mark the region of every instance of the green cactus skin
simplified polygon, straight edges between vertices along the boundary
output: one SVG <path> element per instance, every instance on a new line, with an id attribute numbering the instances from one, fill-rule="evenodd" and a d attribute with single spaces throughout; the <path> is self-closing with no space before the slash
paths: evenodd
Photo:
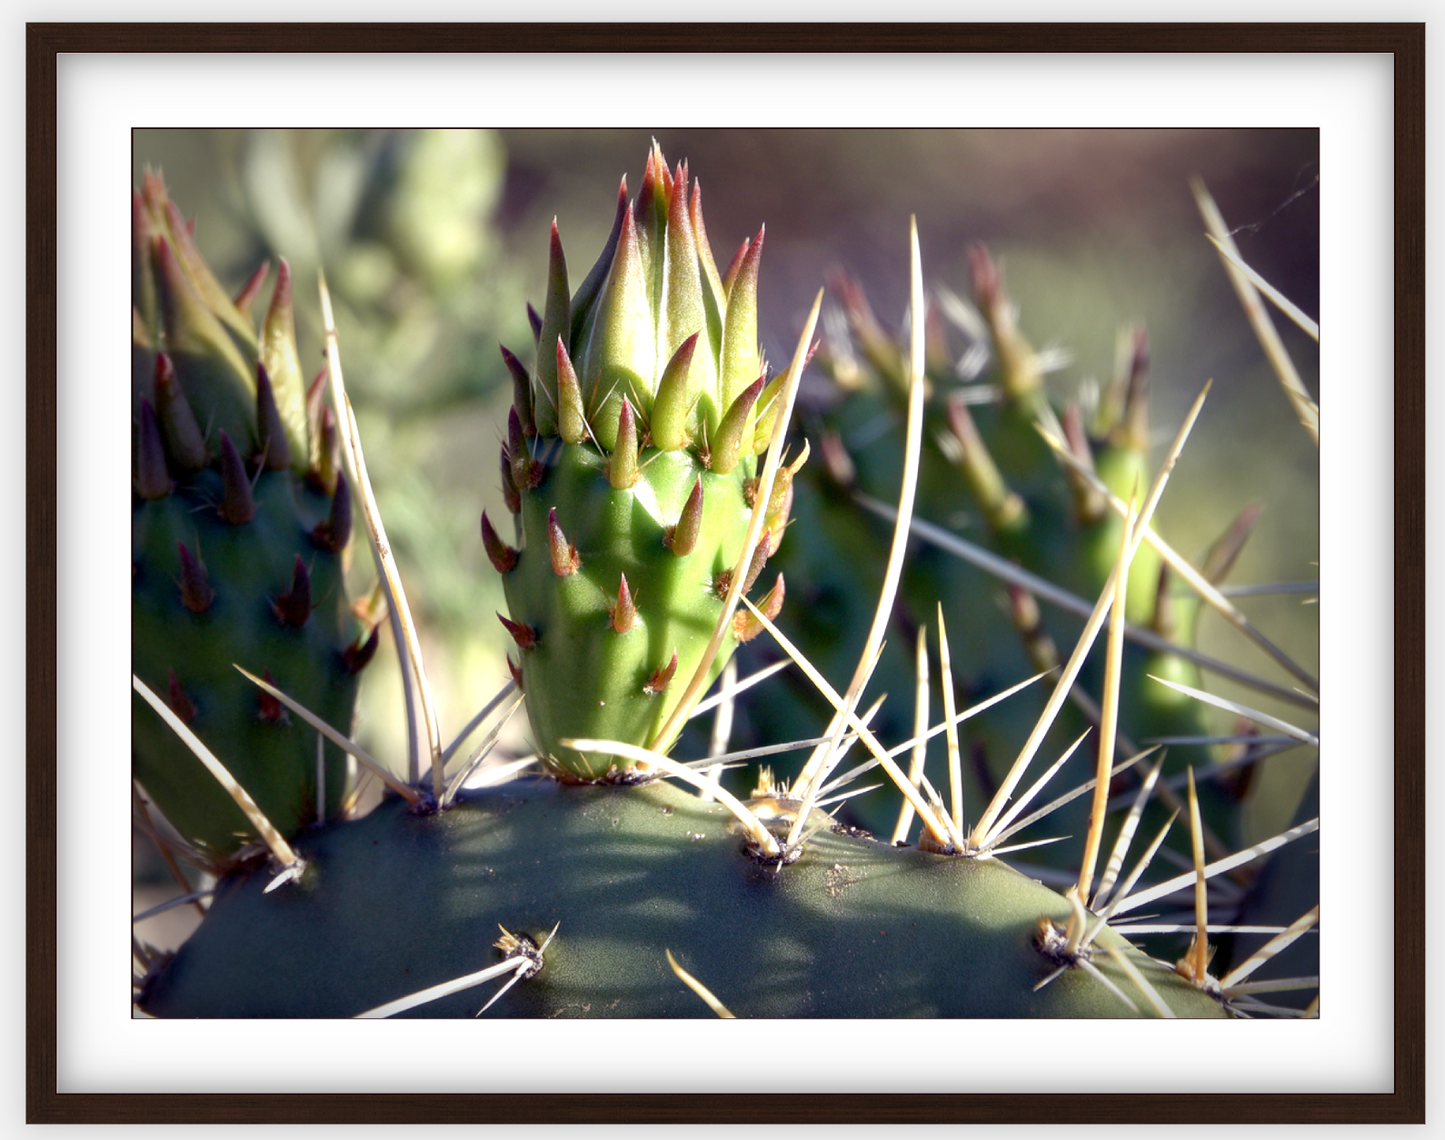
<path id="1" fill-rule="evenodd" d="M 351 530 L 350 492 L 335 463 L 334 428 L 315 400 L 310 416 L 294 335 L 289 273 L 283 261 L 270 307 L 259 330 L 247 312 L 266 275 L 259 271 L 234 303 L 211 274 L 158 176 L 149 174 L 135 199 L 133 393 L 136 412 L 133 518 L 133 671 L 207 743 L 283 835 L 337 813 L 345 779 L 344 756 L 332 746 L 326 751 L 324 799 L 317 793 L 317 735 L 232 668 L 237 663 L 264 676 L 335 726 L 350 727 L 358 674 L 375 646 L 348 611 L 341 561 Z M 257 835 L 229 795 L 138 695 L 133 702 L 133 773 L 157 808 L 203 855 L 222 864 Z"/>
<path id="2" fill-rule="evenodd" d="M 756 289 L 763 234 L 745 243 L 725 275 L 718 275 L 702 224 L 700 189 L 681 163 L 672 174 L 655 143 L 635 202 L 620 188 L 616 221 L 604 253 L 573 295 L 560 239 L 553 225 L 545 311 L 536 321 L 538 361 L 531 372 L 503 349 L 517 391 L 502 457 L 504 492 L 516 519 L 516 548 L 507 544 L 484 516 L 481 530 L 489 558 L 503 577 L 509 615 L 501 619 L 518 646 L 512 669 L 525 694 L 535 746 L 544 763 L 566 781 L 614 778 L 632 765 L 613 756 L 581 755 L 560 742 L 585 736 L 667 748 L 671 742 L 654 740 L 699 665 L 719 617 L 733 569 L 742 555 L 752 504 L 750 486 L 769 438 L 771 398 L 758 350 Z M 787 514 L 786 479 L 768 503 L 765 557 L 777 548 Z M 730 655 L 742 629 L 729 629 L 710 671 L 715 678 Z M 766 607 L 775 615 L 783 597 L 779 580 Z"/>
<path id="3" fill-rule="evenodd" d="M 973 252 L 974 296 L 988 330 L 993 368 L 990 377 L 1003 399 L 966 408 L 953 396 L 958 384 L 935 327 L 926 373 L 932 391 L 925 413 L 925 438 L 948 444 L 925 449 L 915 511 L 918 517 L 968 538 L 1086 600 L 1096 599 L 1118 558 L 1123 522 L 1100 502 L 1087 503 L 1033 425 L 1041 414 L 1067 421 L 1070 410 L 1051 411 L 1033 350 L 1016 327 L 999 269 L 981 249 Z M 847 392 L 819 424 L 832 441 L 814 446 L 843 454 L 836 464 L 813 464 L 797 488 L 795 508 L 812 541 L 790 544 L 777 559 L 798 601 L 783 625 L 825 672 L 841 675 L 851 666 L 850 653 L 829 636 L 830 627 L 861 628 L 871 616 L 874 595 L 860 563 L 886 543 L 887 524 L 860 511 L 850 495 L 857 491 L 886 502 L 896 497 L 901 465 L 901 431 L 879 433 L 876 424 L 896 422 L 903 395 L 902 350 L 874 318 L 860 285 L 844 279 L 837 283 L 857 357 L 824 349 L 819 360 Z M 899 610 L 905 625 L 932 625 L 938 602 L 947 620 L 960 708 L 1046 666 L 1033 655 L 1014 619 L 1021 601 L 994 577 L 921 542 L 904 572 Z M 1117 496 L 1143 498 L 1152 478 L 1147 455 L 1147 342 L 1135 341 L 1129 370 L 1105 396 L 1113 405 L 1074 437 L 1090 450 L 1095 471 Z M 1198 668 L 1184 659 L 1127 645 L 1123 665 L 1120 732 L 1136 743 L 1158 735 L 1206 735 L 1207 720 L 1199 704 L 1149 679 L 1151 673 L 1201 688 Z M 986 803 L 1037 719 L 1047 694 L 1042 687 L 1006 702 L 964 726 L 966 809 Z M 1192 622 L 1169 630 L 1157 605 L 1162 561 L 1154 548 L 1141 543 L 1131 566 L 1126 612 L 1131 620 L 1187 644 Z M 850 803 L 849 815 L 870 830 L 889 831 L 897 814 L 897 796 L 880 793 Z M 1237 806 L 1218 787 L 1201 785 L 1206 823 L 1233 842 Z M 912 685 L 911 629 L 892 658 L 902 678 L 880 667 L 874 689 L 906 693 Z M 1082 627 L 1082 620 L 1045 609 L 1041 628 L 1064 659 Z M 1080 713 L 1067 707 L 1050 733 L 1042 755 L 1057 756 L 1089 725 Z M 1089 802 L 1083 797 L 1047 822 L 1048 835 L 1084 833 Z M 1210 763 L 1206 748 L 1176 746 L 1168 750 L 1166 776 Z M 1092 777 L 1095 758 L 1087 743 L 1061 771 L 1061 787 Z M 778 716 L 763 725 L 768 736 L 804 736 L 810 723 L 778 723 L 788 712 L 776 701 Z M 1080 675 L 1084 690 L 1100 694 L 1102 647 Z M 882 731 L 899 736 L 909 733 L 907 708 L 899 705 Z M 941 784 L 942 741 L 930 751 L 929 773 Z M 851 589 L 838 567 L 846 551 L 850 574 L 865 579 L 862 590 Z M 1044 847 L 1029 857 L 1047 864 L 1064 856 Z M 1152 808 L 1145 826 L 1163 821 Z"/>
<path id="4" fill-rule="evenodd" d="M 1057 967 L 1035 943 L 1042 915 L 1065 922 L 1071 908 L 1064 899 L 999 862 L 947 858 L 836 832 L 816 835 L 798 862 L 780 870 L 759 865 L 746 854 L 725 810 L 673 787 L 565 787 L 543 780 L 470 794 L 448 813 L 418 816 L 392 800 L 361 821 L 332 825 L 297 840 L 308 869 L 300 884 L 263 895 L 269 876 L 261 869 L 241 870 L 221 883 L 206 922 L 146 988 L 141 1007 L 158 1017 L 346 1017 L 491 965 L 499 926 L 539 941 L 560 922 L 541 973 L 513 987 L 486 1014 L 503 1017 L 711 1017 L 708 1008 L 671 973 L 667 950 L 738 1017 L 1122 1017 L 1135 1012 L 1082 970 L 1070 970 L 1037 993 L 1032 988 Z M 1217 1001 L 1130 948 L 1126 951 L 1178 1016 L 1222 1017 Z M 493 984 L 421 1006 L 402 1016 L 471 1017 L 491 995 Z M 1100 947 L 1093 962 L 1149 1016 L 1153 1009 Z M 1127 944 L 1107 930 L 1100 939 Z"/>
<path id="5" fill-rule="evenodd" d="M 332 724 L 350 724 L 357 679 L 346 655 L 348 629 L 354 624 L 345 612 L 339 557 L 312 544 L 304 519 L 326 520 L 324 494 L 293 486 L 287 473 L 264 473 L 256 488 L 257 514 L 246 526 L 232 527 L 205 504 L 207 480 L 197 479 L 191 490 L 142 504 L 134 513 L 133 669 L 157 694 L 168 694 L 172 675 L 195 711 L 188 724 L 212 749 L 283 834 L 293 834 L 316 819 L 316 732 L 288 714 L 233 668 L 233 662 L 255 671 Z M 229 855 L 255 831 L 232 800 L 165 723 L 137 698 L 133 714 L 134 775 L 180 834 L 213 855 Z M 178 541 L 201 553 L 216 597 L 203 613 L 191 612 L 182 597 Z M 308 564 L 312 612 L 298 627 L 276 616 L 277 599 L 290 594 L 296 556 Z M 343 756 L 331 745 L 326 754 L 326 816 L 334 815 L 342 795 L 346 769 Z"/>
<path id="6" fill-rule="evenodd" d="M 583 449 L 553 446 L 542 485 L 522 496 L 521 532 L 545 536 L 552 513 L 581 562 L 578 570 L 559 579 L 545 543 L 527 543 L 503 581 L 511 617 L 536 631 L 537 644 L 518 652 L 533 730 L 541 723 L 549 740 L 583 737 L 645 742 L 661 729 L 670 706 L 665 693 L 647 691 L 659 669 L 681 675 L 684 682 L 699 662 L 723 606 L 713 583 L 739 557 L 750 513 L 739 480 L 701 470 L 688 452 L 643 452 L 649 475 L 635 487 L 617 491 L 607 482 L 600 457 Z M 707 506 L 693 552 L 681 558 L 663 544 L 666 530 L 680 515 L 699 478 Z M 610 759 L 582 755 L 554 743 L 548 751 L 570 776 L 605 777 Z M 625 576 L 635 613 L 625 633 L 617 630 L 618 594 Z M 723 659 L 714 662 L 713 677 L 721 670 Z"/>

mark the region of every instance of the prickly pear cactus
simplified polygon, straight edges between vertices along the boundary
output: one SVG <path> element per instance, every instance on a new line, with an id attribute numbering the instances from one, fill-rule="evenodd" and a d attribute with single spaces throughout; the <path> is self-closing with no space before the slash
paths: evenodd
<path id="1" fill-rule="evenodd" d="M 744 242 L 724 275 L 717 271 L 703 223 L 700 187 L 683 163 L 671 171 L 654 143 L 636 199 L 629 201 L 623 180 L 611 235 L 600 258 L 574 294 L 555 222 L 552 229 L 546 307 L 536 322 L 537 358 L 532 371 L 503 349 L 517 390 L 501 455 L 504 492 L 515 521 L 513 546 L 485 514 L 480 525 L 488 556 L 503 578 L 509 614 L 501 619 L 517 645 L 512 670 L 524 691 L 537 753 L 563 779 L 594 781 L 631 766 L 614 756 L 581 754 L 560 744 L 566 738 L 600 738 L 644 745 L 654 740 L 709 644 L 743 548 L 756 493 L 757 456 L 769 443 L 778 382 L 770 384 L 757 345 L 757 283 L 764 233 Z M 750 587 L 783 536 L 790 470 L 770 495 L 765 532 L 745 574 Z M 744 617 L 726 636 L 710 667 L 715 677 L 748 627 Z M 785 588 L 779 575 L 763 609 L 776 616 Z"/>
<path id="2" fill-rule="evenodd" d="M 344 758 L 332 746 L 319 767 L 317 735 L 234 670 L 233 662 L 264 674 L 333 724 L 349 727 L 358 673 L 376 646 L 349 614 L 342 576 L 342 557 L 351 533 L 351 492 L 337 465 L 334 423 L 314 392 L 310 405 L 296 346 L 288 267 L 282 261 L 268 310 L 259 328 L 248 314 L 268 275 L 263 265 L 234 301 L 224 292 L 194 245 L 189 228 L 156 174 L 134 195 L 133 324 L 134 469 L 133 478 L 133 669 L 218 755 L 276 825 L 286 833 L 336 813 L 345 777 Z M 133 718 L 134 775 L 148 795 L 185 839 L 206 855 L 224 862 L 255 834 L 228 794 L 138 697 Z"/>
<path id="3" fill-rule="evenodd" d="M 527 773 L 528 757 L 476 775 L 510 713 L 502 711 L 468 761 L 446 771 L 462 739 L 443 749 L 415 630 L 353 430 L 344 435 L 348 469 L 358 472 L 370 538 L 405 637 L 404 681 L 414 748 L 430 747 L 431 778 L 404 782 L 348 741 L 352 754 L 382 775 L 390 792 L 372 814 L 303 830 L 288 810 L 305 797 L 308 770 L 284 757 L 241 770 L 245 705 L 216 743 L 291 842 L 268 840 L 273 865 L 248 855 L 220 879 L 200 930 L 172 956 L 138 945 L 137 1008 L 162 1017 L 475 1016 L 689 1016 L 1014 1017 L 1221 1016 L 1249 1009 L 1248 966 L 1219 981 L 1208 974 L 1207 869 L 1191 778 L 1192 870 L 1135 890 L 1169 829 L 1166 823 L 1141 856 L 1129 849 L 1148 797 L 1135 801 L 1090 901 L 1106 810 L 1094 811 L 1080 880 L 1063 895 L 1000 862 L 1022 813 L 1049 776 L 1017 797 L 1002 789 L 967 842 L 931 785 L 929 806 L 855 714 L 842 714 L 924 821 L 927 843 L 882 842 L 824 813 L 819 796 L 858 777 L 861 767 L 825 784 L 830 767 L 786 786 L 764 779 L 745 802 L 691 767 L 632 745 L 668 746 L 670 689 L 690 670 L 706 674 L 704 648 L 724 632 L 724 653 L 765 626 L 750 610 L 733 625 L 719 618 L 758 574 L 790 517 L 791 473 L 767 493 L 754 487 L 760 454 L 780 438 L 770 387 L 793 394 L 817 310 L 785 380 L 770 382 L 756 349 L 758 235 L 720 276 L 708 256 L 698 193 L 684 166 L 670 173 L 654 145 L 636 202 L 621 192 L 612 240 L 582 288 L 572 293 L 555 228 L 546 312 L 536 319 L 539 361 L 531 371 L 505 353 L 517 386 L 501 460 L 513 541 L 482 516 L 482 540 L 506 587 L 515 679 L 526 695 L 543 774 Z M 171 593 L 187 613 L 206 618 L 241 573 L 254 519 L 335 557 L 349 501 L 344 481 L 329 495 L 305 488 L 338 466 L 325 445 L 324 416 L 310 417 L 308 462 L 266 468 L 285 422 L 270 380 L 262 333 L 253 427 L 224 437 L 216 470 L 199 461 L 181 483 L 152 396 L 175 385 L 162 354 L 154 388 L 137 400 L 137 548 L 153 558 L 191 514 L 205 555 L 181 554 Z M 294 548 L 269 540 L 250 559 L 272 567 L 291 557 L 292 578 L 259 610 L 272 624 L 236 622 L 235 644 L 209 645 L 209 661 L 256 650 L 258 671 L 282 665 L 294 630 L 317 629 L 306 676 L 275 677 L 289 694 L 344 728 L 350 711 L 326 705 L 366 652 L 315 621 L 317 572 Z M 1174 965 L 1148 957 L 1108 924 L 1129 911 L 1193 890 L 1197 918 L 1187 957 Z M 195 799 L 189 831 L 207 837 L 232 824 L 215 795 Z M 137 571 L 138 597 L 158 608 L 168 597 L 149 564 Z M 574 752 L 563 741 L 608 740 L 615 756 Z M 712 802 L 661 782 L 661 771 L 705 788 Z M 168 326 L 140 344 L 164 348 L 180 339 Z M 1271 850 L 1318 827 L 1312 819 L 1271 842 Z M 507 687 L 462 734 L 469 735 L 507 697 Z M 758 611 L 777 613 L 782 581 Z M 501 981 L 485 1005 L 473 987 Z M 1026 453 L 1037 441 L 1020 429 L 1013 440 Z M 315 520 L 295 504 L 314 492 Z M 915 241 L 914 296 L 923 295 Z M 336 368 L 336 408 L 348 407 Z M 922 380 L 911 368 L 912 409 Z M 764 484 L 782 464 L 770 454 Z"/>

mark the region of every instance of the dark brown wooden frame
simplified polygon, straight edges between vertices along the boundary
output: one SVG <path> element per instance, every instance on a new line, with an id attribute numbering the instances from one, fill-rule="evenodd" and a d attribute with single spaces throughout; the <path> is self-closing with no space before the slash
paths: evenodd
<path id="1" fill-rule="evenodd" d="M 1425 913 L 1425 624 L 1425 307 L 1425 28 L 1424 24 L 909 25 L 630 25 L 30 24 L 27 28 L 27 517 L 26 521 L 27 781 L 26 947 L 27 1121 L 33 1123 L 390 1123 L 779 1122 L 918 1123 L 963 1121 L 1013 1123 L 1423 1123 L 1425 1119 L 1424 929 L 1418 917 Z M 1391 1094 L 879 1095 L 675 1094 L 431 1094 L 130 1095 L 57 1093 L 57 804 L 56 528 L 57 516 L 57 167 L 57 54 L 64 52 L 688 52 L 700 45 L 719 52 L 1233 52 L 1388 53 L 1394 56 L 1395 386 L 1395 705 L 1394 1090 Z"/>

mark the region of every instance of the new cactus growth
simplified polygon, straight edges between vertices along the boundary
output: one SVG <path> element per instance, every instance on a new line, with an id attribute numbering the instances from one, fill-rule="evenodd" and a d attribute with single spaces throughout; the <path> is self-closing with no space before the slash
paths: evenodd
<path id="1" fill-rule="evenodd" d="M 337 813 L 345 779 L 343 757 L 333 747 L 319 765 L 317 735 L 235 672 L 234 661 L 264 673 L 335 725 L 349 726 L 358 675 L 376 644 L 349 614 L 342 578 L 342 555 L 351 533 L 351 492 L 327 448 L 332 413 L 314 401 L 310 412 L 296 345 L 289 269 L 282 260 L 269 306 L 258 328 L 249 312 L 268 276 L 263 265 L 233 302 L 213 276 L 158 175 L 149 175 L 134 197 L 133 326 L 134 471 L 133 542 L 133 668 L 200 737 L 225 753 L 225 763 L 275 824 L 288 833 Z M 136 780 L 185 841 L 222 864 L 257 836 L 252 825 L 165 725 L 137 703 L 133 744 Z"/>
<path id="2" fill-rule="evenodd" d="M 703 223 L 700 186 L 682 162 L 672 172 L 654 143 L 635 199 L 629 201 L 625 178 L 619 191 L 615 221 L 604 251 L 574 293 L 555 221 L 551 233 L 546 300 L 538 328 L 536 364 L 530 373 L 509 349 L 502 352 L 516 388 L 500 464 L 506 499 L 515 517 L 516 546 L 508 544 L 485 514 L 480 525 L 488 557 L 503 579 L 510 614 L 499 617 L 516 644 L 511 664 L 523 690 L 538 755 L 562 779 L 592 781 L 627 772 L 633 762 L 610 754 L 584 754 L 562 743 L 573 736 L 666 746 L 658 737 L 707 652 L 745 543 L 757 492 L 758 456 L 768 445 L 781 384 L 768 378 L 757 344 L 757 287 L 764 232 L 744 242 L 726 272 L 719 275 Z M 787 495 L 780 486 L 764 514 L 767 533 L 748 562 L 748 588 L 781 539 L 787 516 Z M 720 673 L 740 633 L 729 626 L 708 667 L 708 681 Z M 771 596 L 782 603 L 781 580 Z"/>

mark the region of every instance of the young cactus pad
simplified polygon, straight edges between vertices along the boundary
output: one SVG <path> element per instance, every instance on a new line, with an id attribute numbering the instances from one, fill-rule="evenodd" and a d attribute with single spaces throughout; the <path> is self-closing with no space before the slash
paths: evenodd
<path id="1" fill-rule="evenodd" d="M 553 223 L 545 310 L 537 322 L 537 364 L 530 372 L 504 348 L 517 391 L 501 456 L 504 489 L 519 546 L 508 545 L 485 514 L 480 525 L 488 556 L 503 578 L 509 614 L 501 619 L 517 645 L 512 668 L 525 694 L 534 741 L 545 764 L 564 779 L 590 781 L 630 768 L 630 760 L 570 750 L 561 741 L 585 737 L 668 747 L 656 739 L 688 681 L 701 664 L 722 612 L 753 512 L 759 453 L 768 445 L 780 382 L 768 382 L 757 344 L 757 280 L 763 234 L 745 242 L 725 274 L 718 274 L 703 226 L 700 189 L 682 163 L 672 173 L 654 143 L 636 200 L 628 201 L 625 178 L 619 191 L 615 223 L 602 255 L 577 291 L 571 293 L 561 241 Z M 746 575 L 749 587 L 778 542 L 788 514 L 787 474 L 766 503 L 766 530 Z M 710 667 L 716 677 L 745 628 L 729 629 Z M 782 582 L 770 594 L 773 612 L 782 601 Z"/>
<path id="2" fill-rule="evenodd" d="M 332 747 L 324 762 L 324 795 L 318 796 L 318 736 L 233 669 L 234 662 L 264 674 L 331 723 L 349 727 L 358 674 L 376 643 L 359 632 L 346 604 L 341 558 L 351 531 L 351 491 L 337 467 L 332 422 L 315 401 L 310 412 L 296 346 L 289 270 L 282 261 L 270 306 L 259 330 L 248 312 L 267 275 L 263 266 L 233 302 L 196 250 L 189 227 L 152 173 L 134 196 L 133 327 L 133 671 L 206 742 L 285 835 L 336 813 L 346 775 L 341 755 Z M 212 859 L 227 859 L 256 833 L 227 793 L 158 717 L 137 698 L 133 716 L 134 774 L 148 796 L 186 841 Z"/>

